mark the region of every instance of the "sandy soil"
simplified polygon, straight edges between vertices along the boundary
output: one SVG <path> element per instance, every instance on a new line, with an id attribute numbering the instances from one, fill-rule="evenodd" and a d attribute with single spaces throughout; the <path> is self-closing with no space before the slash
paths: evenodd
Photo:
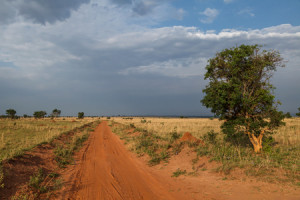
<path id="1" fill-rule="evenodd" d="M 194 158 L 193 152 L 191 152 L 186 148 L 179 154 L 171 158 L 168 164 L 163 164 L 153 167 L 148 166 L 143 158 L 137 158 L 136 155 L 128 151 L 121 140 L 112 132 L 106 122 L 102 122 L 90 136 L 85 147 L 76 155 L 75 164 L 68 167 L 62 174 L 65 181 L 63 189 L 57 193 L 53 199 L 91 199 L 95 200 L 99 199 L 110 200 L 127 199 L 133 200 L 142 199 L 157 200 L 162 199 L 166 200 L 173 199 L 263 199 L 300 199 L 300 191 L 298 188 L 261 182 L 253 180 L 236 179 L 232 180 L 224 180 L 224 176 L 212 172 L 199 170 L 197 176 L 189 176 L 171 177 L 172 173 L 178 168 L 192 171 L 191 159 Z M 205 158 L 198 160 L 196 165 L 199 169 L 204 166 L 209 164 Z"/>

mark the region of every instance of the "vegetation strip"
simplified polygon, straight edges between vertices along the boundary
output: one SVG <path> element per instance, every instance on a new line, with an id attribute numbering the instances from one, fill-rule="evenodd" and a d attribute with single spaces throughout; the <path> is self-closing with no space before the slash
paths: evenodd
<path id="1" fill-rule="evenodd" d="M 291 183 L 300 186 L 300 145 L 292 145 L 288 146 L 284 145 L 278 145 L 272 137 L 265 138 L 262 152 L 259 154 L 255 154 L 252 148 L 252 144 L 248 142 L 238 144 L 234 144 L 229 141 L 224 139 L 225 135 L 213 131 L 209 131 L 200 137 L 205 145 L 199 145 L 194 142 L 186 142 L 178 141 L 182 134 L 177 133 L 175 129 L 171 133 L 160 134 L 156 134 L 152 131 L 148 131 L 140 127 L 147 122 L 145 118 L 139 124 L 128 122 L 127 125 L 118 123 L 116 123 L 113 118 L 110 122 L 113 132 L 119 135 L 125 142 L 131 150 L 142 156 L 145 154 L 149 156 L 148 165 L 153 165 L 158 164 L 162 161 L 168 162 L 168 159 L 172 156 L 177 155 L 182 149 L 184 144 L 186 144 L 196 152 L 198 157 L 194 159 L 195 162 L 203 156 L 209 157 L 210 161 L 216 161 L 220 163 L 220 166 L 211 170 L 222 172 L 226 175 L 230 174 L 233 169 L 238 168 L 243 169 L 244 173 L 249 176 L 253 176 L 263 181 L 272 182 Z M 132 121 L 132 119 L 124 119 L 123 123 L 128 120 Z M 117 121 L 122 122 L 119 117 Z M 188 173 L 191 175 L 195 175 L 195 173 Z"/>
<path id="2" fill-rule="evenodd" d="M 71 163 L 73 160 L 72 156 L 75 151 L 79 150 L 83 143 L 83 142 L 87 140 L 90 132 L 94 130 L 95 126 L 99 124 L 99 121 L 95 121 L 88 123 L 69 131 L 61 133 L 60 136 L 55 138 L 48 143 L 43 143 L 37 146 L 37 148 L 48 148 L 47 153 L 48 154 L 54 153 L 56 155 L 53 155 L 59 168 L 49 169 L 45 166 L 41 165 L 34 173 L 27 178 L 29 181 L 27 185 L 22 185 L 25 183 L 19 183 L 22 188 L 15 189 L 13 190 L 18 192 L 11 199 L 34 199 L 47 198 L 51 195 L 53 191 L 61 187 L 63 181 L 59 178 L 59 174 L 58 172 L 60 167 L 66 167 L 66 165 Z M 22 160 L 22 156 L 17 156 L 19 157 L 4 161 L 3 163 L 9 166 L 13 166 L 8 162 L 18 162 Z M 68 154 L 60 154 L 58 149 L 62 149 Z M 4 169 L 8 174 L 12 174 L 14 169 L 12 167 L 10 172 Z M 5 185 L 5 181 L 10 181 L 7 179 L 13 179 L 10 177 L 4 177 L 4 183 Z M 4 188 L 0 189 L 1 193 L 5 192 L 7 188 L 4 186 Z M 53 162 L 50 160 L 44 160 L 45 165 L 48 162 Z M 32 167 L 36 167 L 34 163 Z M 30 155 L 30 152 L 26 153 Z"/>

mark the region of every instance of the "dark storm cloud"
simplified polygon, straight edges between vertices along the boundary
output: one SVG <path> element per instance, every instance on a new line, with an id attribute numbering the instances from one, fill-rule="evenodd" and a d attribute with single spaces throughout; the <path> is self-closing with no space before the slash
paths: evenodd
<path id="1" fill-rule="evenodd" d="M 110 0 L 114 3 L 120 5 L 132 4 L 132 0 Z"/>
<path id="2" fill-rule="evenodd" d="M 56 21 L 60 21 L 70 17 L 71 11 L 79 8 L 82 4 L 91 2 L 89 0 L 2 0 L 2 4 L 0 8 L 0 22 L 5 23 L 12 19 L 17 15 L 20 15 L 37 23 L 45 24 L 46 22 L 50 23 L 54 23 Z"/>
<path id="3" fill-rule="evenodd" d="M 153 10 L 154 9 L 160 5 L 168 1 L 169 0 L 110 0 L 114 3 L 121 6 L 130 6 L 132 10 L 133 13 L 139 16 L 144 16 L 150 14 Z"/>
<path id="4" fill-rule="evenodd" d="M 14 18 L 15 17 L 17 12 L 16 11 L 8 0 L 3 0 L 1 1 L 0 2 L 1 6 L 0 7 L 0 23 L 4 24 L 7 23 L 11 22 Z"/>
<path id="5" fill-rule="evenodd" d="M 145 15 L 149 14 L 157 5 L 157 3 L 153 1 L 143 1 L 135 3 L 132 9 L 135 13 L 142 16 Z"/>

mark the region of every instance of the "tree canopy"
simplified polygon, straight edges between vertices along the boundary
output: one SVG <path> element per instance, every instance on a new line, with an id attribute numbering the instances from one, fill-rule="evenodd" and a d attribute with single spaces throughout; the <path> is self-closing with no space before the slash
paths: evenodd
<path id="1" fill-rule="evenodd" d="M 8 109 L 7 108 L 6 113 L 8 116 L 9 117 L 12 119 L 15 118 L 16 112 L 14 109 Z"/>
<path id="2" fill-rule="evenodd" d="M 52 111 L 52 112 L 51 116 L 54 117 L 59 117 L 61 113 L 61 110 L 60 110 L 56 108 Z"/>
<path id="3" fill-rule="evenodd" d="M 84 112 L 78 112 L 78 117 L 79 119 L 83 119 L 84 117 Z"/>
<path id="4" fill-rule="evenodd" d="M 298 109 L 299 112 L 295 114 L 297 115 L 296 116 L 300 117 L 300 107 Z"/>
<path id="5" fill-rule="evenodd" d="M 206 69 L 205 79 L 209 79 L 209 83 L 203 91 L 205 95 L 201 101 L 204 106 L 211 109 L 211 111 L 222 120 L 224 120 L 222 127 L 222 131 L 226 134 L 229 139 L 231 138 L 247 136 L 254 147 L 255 152 L 260 152 L 262 148 L 262 140 L 265 134 L 272 134 L 276 128 L 283 124 L 284 113 L 277 111 L 277 105 L 281 102 L 276 102 L 273 93 L 274 88 L 270 81 L 273 74 L 277 67 L 284 67 L 283 59 L 278 51 L 272 50 L 262 50 L 260 45 L 241 45 L 241 46 L 230 48 L 217 53 L 215 57 L 209 60 Z"/>
<path id="6" fill-rule="evenodd" d="M 43 118 L 48 114 L 44 111 L 35 111 L 33 115 L 35 118 Z"/>

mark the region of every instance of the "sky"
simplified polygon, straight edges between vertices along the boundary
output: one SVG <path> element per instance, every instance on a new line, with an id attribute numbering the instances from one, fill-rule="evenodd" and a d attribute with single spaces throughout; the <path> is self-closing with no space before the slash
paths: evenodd
<path id="1" fill-rule="evenodd" d="M 300 0 L 294 0 L 188 0 L 29 0 L 0 0 L 0 115 L 5 113 L 6 109 L 12 108 L 16 110 L 18 115 L 32 115 L 34 111 L 44 110 L 50 114 L 54 108 L 59 108 L 64 116 L 77 115 L 78 112 L 83 112 L 87 115 L 103 116 L 110 115 L 162 115 L 195 116 L 211 115 L 209 110 L 201 105 L 200 100 L 204 97 L 202 91 L 207 83 L 204 79 L 205 69 L 208 60 L 224 49 L 244 44 L 261 44 L 265 50 L 279 50 L 287 66 L 277 70 L 271 82 L 276 86 L 275 97 L 282 102 L 280 110 L 294 114 L 300 105 Z"/>

